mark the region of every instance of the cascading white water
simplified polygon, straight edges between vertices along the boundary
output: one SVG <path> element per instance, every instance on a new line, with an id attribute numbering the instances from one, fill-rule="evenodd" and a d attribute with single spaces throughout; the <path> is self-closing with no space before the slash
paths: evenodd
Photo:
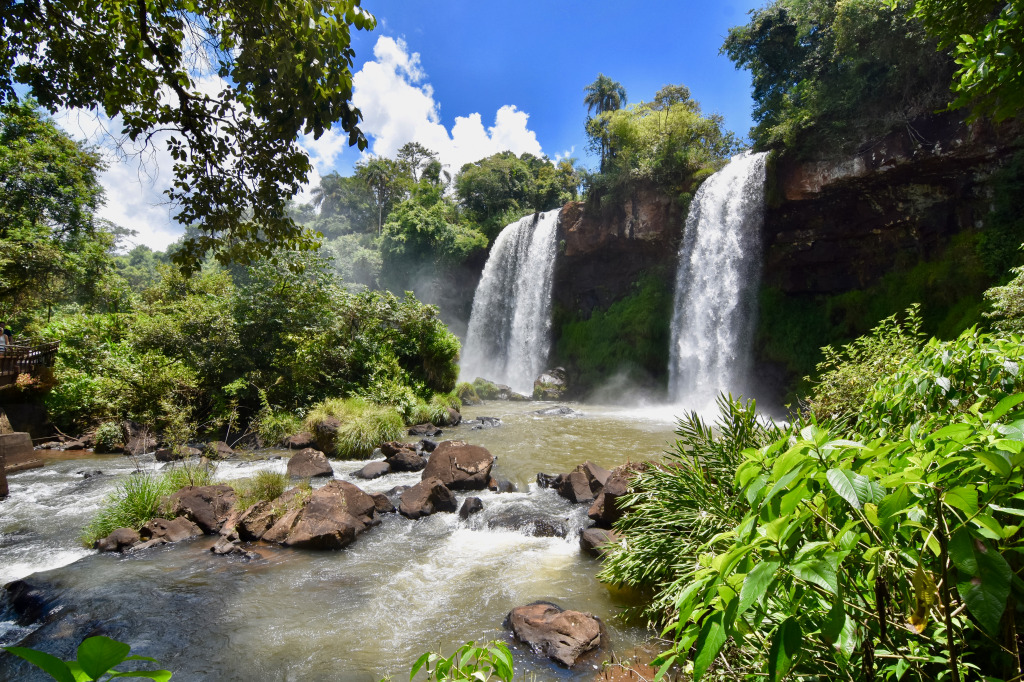
<path id="1" fill-rule="evenodd" d="M 756 314 L 756 297 L 761 267 L 761 229 L 764 217 L 765 154 L 748 152 L 736 156 L 722 169 L 707 179 L 700 187 L 691 205 L 680 251 L 671 334 L 669 377 L 670 397 L 676 402 L 701 411 L 711 408 L 720 392 L 743 393 L 748 375 Z"/>
<path id="2" fill-rule="evenodd" d="M 536 377 L 542 372 L 549 353 L 551 325 L 551 293 L 556 251 L 556 229 L 560 208 L 522 219 L 505 227 L 496 239 L 475 294 L 461 364 L 461 377 L 470 381 L 478 377 L 509 385 L 514 391 L 530 395 Z"/>

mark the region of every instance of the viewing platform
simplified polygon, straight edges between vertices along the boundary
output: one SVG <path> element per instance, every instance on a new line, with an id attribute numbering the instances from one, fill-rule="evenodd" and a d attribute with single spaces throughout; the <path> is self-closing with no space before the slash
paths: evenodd
<path id="1" fill-rule="evenodd" d="M 41 368 L 53 366 L 59 346 L 59 342 L 44 342 L 32 345 L 9 345 L 4 347 L 0 354 L 0 386 L 8 385 L 15 382 L 19 374 L 35 374 Z"/>

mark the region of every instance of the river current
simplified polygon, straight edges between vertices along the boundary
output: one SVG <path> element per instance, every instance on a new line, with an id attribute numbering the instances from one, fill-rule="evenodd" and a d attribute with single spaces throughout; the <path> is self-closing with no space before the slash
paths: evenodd
<path id="1" fill-rule="evenodd" d="M 579 551 L 578 531 L 589 524 L 586 505 L 574 505 L 535 484 L 537 472 L 563 473 L 588 459 L 607 468 L 629 461 L 657 460 L 671 442 L 674 423 L 671 413 L 576 404 L 570 415 L 541 415 L 533 412 L 551 404 L 491 402 L 464 410 L 467 419 L 483 416 L 502 418 L 503 426 L 480 431 L 464 426 L 447 429 L 443 436 L 485 446 L 498 458 L 493 474 L 518 485 L 517 493 L 459 493 L 459 501 L 472 494 L 483 498 L 484 511 L 462 521 L 457 514 L 438 514 L 413 522 L 393 513 L 343 551 L 331 552 L 296 551 L 268 545 L 255 547 L 264 559 L 252 562 L 212 555 L 208 537 L 127 555 L 100 555 L 77 544 L 81 530 L 120 480 L 136 468 L 130 457 L 92 455 L 51 461 L 43 468 L 10 476 L 11 497 L 0 503 L 0 584 L 22 579 L 45 596 L 46 609 L 59 609 L 58 617 L 43 626 L 15 623 L 12 611 L 0 612 L 0 645 L 20 641 L 70 658 L 82 637 L 101 632 L 132 644 L 134 653 L 155 657 L 180 680 L 379 680 L 386 675 L 403 678 L 416 658 L 427 649 L 449 652 L 466 640 L 511 639 L 501 623 L 510 609 L 542 598 L 565 608 L 592 612 L 607 624 L 611 649 L 621 653 L 646 640 L 651 632 L 622 622 L 618 614 L 631 598 L 595 580 L 599 562 Z M 569 672 L 515 644 L 516 674 L 529 673 L 537 680 L 591 680 L 597 662 Z M 260 469 L 285 470 L 285 460 L 267 458 L 284 452 L 261 451 L 251 458 L 221 462 L 216 477 L 224 481 L 248 476 Z M 366 462 L 334 461 L 335 477 L 351 480 L 369 493 L 418 482 L 419 474 L 394 474 L 369 482 L 350 478 Z M 541 519 L 568 532 L 566 537 L 536 537 L 501 525 L 516 518 Z M 0 679 L 35 679 L 27 668 L 14 666 L 11 656 L 0 655 Z M 156 470 L 160 464 L 142 457 L 142 467 Z M 78 472 L 99 470 L 103 474 L 86 478 Z"/>

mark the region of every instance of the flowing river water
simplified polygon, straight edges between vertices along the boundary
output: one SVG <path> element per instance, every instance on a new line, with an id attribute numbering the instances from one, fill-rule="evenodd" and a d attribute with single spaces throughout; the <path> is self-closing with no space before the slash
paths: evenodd
<path id="1" fill-rule="evenodd" d="M 135 653 L 155 657 L 180 680 L 378 680 L 386 674 L 402 679 L 421 652 L 433 649 L 449 653 L 465 640 L 510 639 L 502 621 L 512 608 L 540 599 L 599 616 L 607 626 L 611 649 L 623 653 L 651 636 L 649 631 L 623 623 L 617 613 L 631 598 L 596 581 L 600 562 L 580 552 L 577 533 L 588 524 L 585 505 L 574 505 L 535 484 L 537 472 L 563 473 L 588 459 L 607 468 L 626 462 L 658 459 L 671 442 L 675 419 L 666 408 L 639 409 L 574 405 L 575 415 L 541 415 L 533 412 L 551 404 L 492 402 L 464 409 L 466 419 L 487 416 L 503 419 L 501 427 L 477 431 L 466 425 L 448 429 L 443 436 L 485 446 L 498 458 L 493 475 L 517 484 L 516 493 L 474 493 L 483 499 L 484 511 L 462 521 L 457 514 L 437 514 L 414 522 L 392 513 L 345 550 L 330 552 L 296 551 L 270 545 L 255 547 L 264 559 L 251 562 L 211 554 L 212 538 L 201 538 L 128 555 L 98 554 L 77 545 L 78 534 L 116 484 L 136 467 L 129 457 L 91 455 L 49 462 L 46 467 L 10 476 L 11 497 L 0 503 L 0 584 L 21 579 L 37 591 L 22 599 L 55 616 L 46 625 L 18 624 L 9 603 L 0 603 L 0 644 L 19 642 L 70 658 L 81 638 L 100 632 L 131 643 Z M 566 670 L 515 645 L 517 675 L 530 672 L 535 680 L 589 680 L 597 660 L 575 670 Z M 267 459 L 284 452 L 262 451 L 249 459 L 223 461 L 216 472 L 221 481 L 244 477 L 264 468 L 285 471 L 285 461 Z M 567 530 L 567 537 L 537 537 L 501 526 L 516 519 L 543 519 Z M 368 492 L 382 492 L 420 479 L 418 472 L 354 482 Z M 6 655 L 0 653 L 0 679 L 44 679 Z M 347 479 L 366 462 L 335 462 L 335 476 Z M 102 470 L 103 475 L 85 478 L 78 471 Z M 161 466 L 143 457 L 143 468 Z"/>

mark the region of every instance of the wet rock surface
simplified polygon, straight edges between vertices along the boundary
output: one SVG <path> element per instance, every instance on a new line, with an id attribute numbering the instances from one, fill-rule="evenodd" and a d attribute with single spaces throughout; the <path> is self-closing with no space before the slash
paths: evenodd
<path id="1" fill-rule="evenodd" d="M 402 492 L 399 512 L 404 516 L 411 519 L 418 519 L 439 512 L 455 512 L 458 508 L 454 493 L 437 477 L 429 477 Z"/>
<path id="2" fill-rule="evenodd" d="M 205 534 L 217 534 L 234 507 L 236 495 L 233 489 L 226 485 L 212 485 L 210 486 L 187 486 L 172 494 L 164 505 L 164 509 L 169 516 L 185 516 L 195 523 Z"/>
<path id="3" fill-rule="evenodd" d="M 584 655 L 601 647 L 604 639 L 604 625 L 593 614 L 561 609 L 558 605 L 549 602 L 539 601 L 512 609 L 506 619 L 506 624 L 512 631 L 516 639 L 528 645 L 536 654 L 546 656 L 569 668 L 575 666 Z"/>
<path id="4" fill-rule="evenodd" d="M 463 441 L 444 441 L 432 452 L 422 475 L 423 480 L 435 477 L 452 490 L 482 490 L 487 488 L 495 458 L 486 448 L 468 444 Z"/>
<path id="5" fill-rule="evenodd" d="M 287 474 L 294 478 L 308 478 L 334 475 L 333 469 L 324 452 L 310 448 L 306 448 L 293 455 L 287 465 Z"/>

